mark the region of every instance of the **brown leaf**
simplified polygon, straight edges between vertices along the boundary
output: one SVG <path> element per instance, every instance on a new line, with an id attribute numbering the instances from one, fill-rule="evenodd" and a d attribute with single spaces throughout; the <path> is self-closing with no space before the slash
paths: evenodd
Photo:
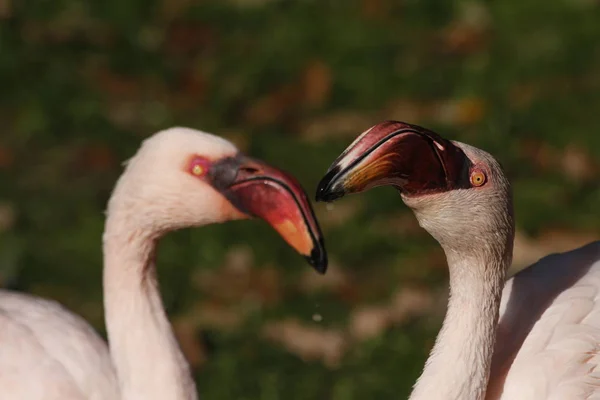
<path id="1" fill-rule="evenodd" d="M 396 324 L 401 323 L 412 317 L 429 314 L 435 305 L 433 295 L 430 291 L 413 287 L 402 287 L 393 296 L 391 302 L 389 311 L 391 320 Z"/>
<path id="2" fill-rule="evenodd" d="M 553 228 L 555 229 L 547 229 L 541 233 L 537 240 L 539 245 L 546 248 L 549 255 L 552 252 L 563 252 L 571 250 L 589 243 L 598 239 L 598 232 L 571 231 L 563 229 Z"/>
<path id="3" fill-rule="evenodd" d="M 200 340 L 196 325 L 182 318 L 179 318 L 172 321 L 172 324 L 175 336 L 180 346 L 183 353 L 190 365 L 194 368 L 196 368 L 206 362 L 207 358 L 206 350 L 203 344 Z"/>
<path id="4" fill-rule="evenodd" d="M 280 269 L 275 267 L 270 266 L 256 269 L 252 275 L 249 290 L 252 293 L 252 297 L 259 301 L 261 306 L 272 305 L 280 301 L 283 296 L 283 287 Z"/>
<path id="5" fill-rule="evenodd" d="M 395 264 L 395 278 L 402 281 L 405 279 L 420 279 L 429 277 L 434 273 L 437 277 L 441 274 L 446 275 L 448 268 L 447 261 L 443 250 L 437 243 L 433 244 L 425 251 L 421 251 L 416 254 L 399 255 Z M 427 237 L 430 242 L 436 242 L 425 232 L 423 237 Z"/>
<path id="6" fill-rule="evenodd" d="M 105 171 L 110 169 L 119 163 L 117 159 L 110 148 L 103 144 L 93 144 L 80 149 L 76 162 L 77 166 L 85 170 L 100 171 Z"/>
<path id="7" fill-rule="evenodd" d="M 570 143 L 564 151 L 561 158 L 561 164 L 563 172 L 568 178 L 581 182 L 584 181 L 598 180 L 598 167 L 591 156 L 590 157 L 589 152 L 578 146 Z"/>
<path id="8" fill-rule="evenodd" d="M 445 29 L 442 34 L 442 38 L 443 52 L 453 54 L 466 55 L 482 51 L 487 46 L 488 40 L 488 36 L 486 32 L 479 29 L 463 25 L 455 24 Z"/>
<path id="9" fill-rule="evenodd" d="M 457 105 L 457 113 L 455 122 L 459 125 L 470 125 L 475 124 L 479 122 L 484 118 L 486 111 L 486 105 L 484 100 L 480 98 L 466 98 L 460 100 Z"/>
<path id="10" fill-rule="evenodd" d="M 168 21 L 173 20 L 183 15 L 194 2 L 194 0 L 163 0 L 160 5 L 160 11 L 156 15 L 164 21 Z"/>
<path id="11" fill-rule="evenodd" d="M 390 118 L 402 121 L 408 121 L 417 124 L 428 117 L 425 114 L 426 110 L 423 105 L 412 99 L 404 98 L 398 98 L 389 102 L 386 108 L 386 114 L 390 116 Z"/>
<path id="12" fill-rule="evenodd" d="M 331 113 L 326 116 L 307 121 L 301 129 L 301 136 L 311 142 L 318 142 L 326 138 L 342 137 L 347 138 L 357 137 L 361 132 L 361 129 L 365 130 L 380 121 L 380 117 L 367 115 L 363 113 L 352 111 Z"/>
<path id="13" fill-rule="evenodd" d="M 107 105 L 107 116 L 110 121 L 117 126 L 129 129 L 135 126 L 138 122 L 138 116 L 140 113 L 140 104 L 133 101 L 114 101 Z"/>
<path id="14" fill-rule="evenodd" d="M 565 175 L 570 179 L 580 182 L 598 180 L 598 175 L 599 165 L 585 149 L 575 144 L 569 144 L 564 150 L 560 150 L 551 146 L 544 142 L 532 140 L 523 140 L 519 147 L 522 155 L 529 160 L 532 161 L 535 166 L 544 171 L 553 170 L 561 173 Z"/>
<path id="15" fill-rule="evenodd" d="M 17 213 L 14 204 L 6 202 L 0 202 L 0 233 L 12 229 L 16 221 L 16 215 Z"/>
<path id="16" fill-rule="evenodd" d="M 258 98 L 245 112 L 245 117 L 249 123 L 260 126 L 272 124 L 280 120 L 298 104 L 301 94 L 296 85 L 283 85 L 268 95 Z"/>
<path id="17" fill-rule="evenodd" d="M 285 347 L 288 351 L 296 355 L 305 361 L 321 360 L 328 368 L 336 368 L 339 364 L 347 347 L 347 341 L 344 335 L 341 331 L 308 326 L 303 324 L 295 319 L 291 318 L 285 320 L 267 323 L 262 330 L 262 334 L 265 339 L 278 343 Z"/>
<path id="18" fill-rule="evenodd" d="M 0 0 L 0 19 L 7 19 L 11 17 L 12 15 L 12 7 L 11 0 Z"/>
<path id="19" fill-rule="evenodd" d="M 382 218 L 374 218 L 371 226 L 373 230 L 381 234 L 386 235 L 409 236 L 423 236 L 428 234 L 423 228 L 421 228 L 417 220 L 412 212 L 397 212 L 395 213 L 391 213 Z"/>
<path id="20" fill-rule="evenodd" d="M 434 117 L 439 121 L 445 124 L 454 125 L 472 125 L 478 123 L 484 118 L 486 111 L 486 105 L 484 100 L 480 98 L 475 97 L 471 98 L 456 99 L 436 104 L 438 105 L 434 107 Z"/>
<path id="21" fill-rule="evenodd" d="M 283 287 L 280 269 L 274 266 L 265 266 L 261 268 L 251 268 L 254 263 L 252 249 L 248 246 L 238 246 L 232 248 L 227 252 L 223 266 L 217 270 L 207 271 L 200 268 L 192 277 L 194 284 L 211 298 L 225 304 L 236 305 L 240 304 L 246 307 L 258 308 L 278 302 L 283 296 Z"/>
<path id="22" fill-rule="evenodd" d="M 349 279 L 346 272 L 332 259 L 330 259 L 328 269 L 326 275 L 319 275 L 311 270 L 306 270 L 300 279 L 299 286 L 303 292 L 309 293 L 326 290 L 327 291 L 334 291 L 344 286 L 349 284 Z"/>
<path id="23" fill-rule="evenodd" d="M 169 93 L 169 105 L 174 109 L 181 111 L 192 111 L 196 110 L 201 106 L 205 99 L 206 91 L 208 85 L 201 69 L 198 68 L 189 67 L 180 72 L 178 82 L 177 88 Z"/>
<path id="24" fill-rule="evenodd" d="M 225 260 L 223 265 L 223 269 L 239 275 L 248 275 L 254 262 L 254 254 L 252 248 L 246 245 L 238 245 L 240 246 L 231 247 L 227 252 L 225 256 Z"/>
<path id="25" fill-rule="evenodd" d="M 218 134 L 233 143 L 240 151 L 245 152 L 249 149 L 249 146 L 251 142 L 251 137 L 247 132 L 223 130 L 219 130 Z"/>
<path id="26" fill-rule="evenodd" d="M 317 60 L 312 60 L 306 67 L 304 71 L 303 81 L 304 97 L 304 103 L 310 107 L 320 107 L 328 100 L 331 90 L 332 78 L 330 69 L 323 61 Z"/>
<path id="27" fill-rule="evenodd" d="M 514 242 L 513 259 L 513 263 L 510 269 L 510 273 L 515 273 L 536 262 L 540 259 L 550 254 L 564 252 L 575 249 L 598 239 L 598 232 L 578 232 L 555 229 L 548 229 L 536 238 L 532 238 L 520 231 L 516 231 Z"/>
<path id="28" fill-rule="evenodd" d="M 412 317 L 429 314 L 435 306 L 434 297 L 431 292 L 423 289 L 406 287 L 398 290 L 393 296 L 389 303 L 381 305 L 360 306 L 351 313 L 349 325 L 349 333 L 352 338 L 359 341 L 367 340 L 378 336 L 382 334 L 393 325 L 402 323 Z"/>
<path id="29" fill-rule="evenodd" d="M 138 99 L 143 84 L 131 76 L 126 76 L 118 74 L 102 66 L 93 66 L 86 71 L 88 78 L 97 89 L 103 93 L 109 94 L 108 96 L 117 98 L 122 101 L 126 99 Z"/>
<path id="30" fill-rule="evenodd" d="M 29 18 L 23 19 L 20 30 L 21 37 L 28 43 L 47 44 L 62 44 L 74 40 L 79 40 L 83 37 L 87 43 L 98 45 L 109 44 L 114 36 L 114 29 L 99 18 L 94 18 L 89 11 L 89 7 L 85 4 L 81 2 L 68 2 L 61 5 L 59 12 L 51 18 Z"/>
<path id="31" fill-rule="evenodd" d="M 388 306 L 361 306 L 352 312 L 350 316 L 349 329 L 350 336 L 354 339 L 361 341 L 370 339 L 380 335 L 390 326 L 391 320 L 390 310 Z"/>
<path id="32" fill-rule="evenodd" d="M 343 202 L 335 203 L 329 203 L 322 207 L 317 207 L 317 215 L 319 219 L 319 223 L 324 227 L 334 227 L 339 226 L 345 223 L 355 215 L 360 212 L 364 201 L 359 197 L 350 197 Z"/>
<path id="33" fill-rule="evenodd" d="M 364 293 L 365 287 L 358 284 L 353 280 L 346 284 L 336 288 L 336 293 L 337 297 L 340 301 L 349 305 L 354 305 L 363 301 L 365 296 Z"/>
<path id="34" fill-rule="evenodd" d="M 251 248 L 247 246 L 238 246 L 230 248 L 226 255 L 224 265 L 217 270 L 208 271 L 200 268 L 194 275 L 192 279 L 196 286 L 203 292 L 207 294 L 213 299 L 217 299 L 225 303 L 240 303 L 248 293 L 251 277 L 251 267 L 253 263 L 253 253 Z"/>
<path id="35" fill-rule="evenodd" d="M 258 7 L 267 5 L 278 0 L 225 0 L 230 4 L 241 8 L 244 7 Z"/>
<path id="36" fill-rule="evenodd" d="M 387 1 L 381 0 L 362 0 L 361 5 L 362 13 L 366 18 L 371 19 L 380 19 L 384 17 L 388 16 L 389 9 L 389 5 Z"/>
<path id="37" fill-rule="evenodd" d="M 488 28 L 490 24 L 490 17 L 489 12 L 485 5 L 477 2 L 466 2 L 461 4 L 457 20 L 444 30 L 442 34 L 443 52 L 447 53 L 464 55 L 478 52 L 484 49 L 489 41 Z"/>
<path id="38" fill-rule="evenodd" d="M 196 326 L 223 331 L 234 331 L 242 324 L 246 317 L 243 309 L 228 306 L 215 302 L 203 302 L 194 306 L 190 311 L 191 318 Z"/>
<path id="39" fill-rule="evenodd" d="M 15 158 L 13 153 L 12 150 L 7 147 L 5 147 L 0 145 L 0 168 L 7 168 L 11 166 L 14 162 Z"/>
<path id="40" fill-rule="evenodd" d="M 525 109 L 531 105 L 533 101 L 539 94 L 539 87 L 531 83 L 524 84 L 518 84 L 512 87 L 509 94 L 510 102 L 509 101 L 510 106 L 516 109 Z"/>
<path id="41" fill-rule="evenodd" d="M 518 148 L 523 156 L 534 164 L 538 169 L 547 170 L 553 165 L 555 153 L 553 149 L 544 142 L 528 139 L 523 139 L 518 147 Z"/>
<path id="42" fill-rule="evenodd" d="M 192 55 L 203 52 L 216 45 L 216 35 L 210 26 L 201 25 L 197 22 L 185 22 L 179 21 L 169 25 L 164 44 L 164 53 L 171 57 L 175 56 Z"/>
<path id="43" fill-rule="evenodd" d="M 513 252 L 513 261 L 510 270 L 517 271 L 533 263 L 543 257 L 546 250 L 534 240 L 521 231 L 517 230 L 515 234 Z"/>
<path id="44" fill-rule="evenodd" d="M 447 270 L 448 265 L 447 264 L 447 260 L 444 252 L 440 246 L 436 245 L 435 247 L 426 253 L 421 256 L 421 263 L 417 262 L 418 265 L 425 265 L 429 266 L 432 270 L 437 269 L 443 269 Z"/>

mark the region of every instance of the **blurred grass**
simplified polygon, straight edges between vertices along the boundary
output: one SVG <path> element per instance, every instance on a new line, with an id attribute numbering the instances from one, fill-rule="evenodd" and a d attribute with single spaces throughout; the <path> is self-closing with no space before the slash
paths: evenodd
<path id="1" fill-rule="evenodd" d="M 121 169 L 119 163 L 131 156 L 143 138 L 171 125 L 186 125 L 226 136 L 250 153 L 296 174 L 310 194 L 331 161 L 362 131 L 381 119 L 398 119 L 425 125 L 448 137 L 486 149 L 501 159 L 514 184 L 518 229 L 535 238 L 549 232 L 597 238 L 600 228 L 598 171 L 600 156 L 600 7 L 596 1 L 461 1 L 457 2 L 369 0 L 359 1 L 206 1 L 178 0 L 80 2 L 72 1 L 0 0 L 0 276 L 5 286 L 57 299 L 103 330 L 101 299 L 101 236 L 106 200 Z M 227 307 L 249 306 L 242 323 L 231 331 L 193 322 L 208 361 L 196 366 L 200 392 L 208 399 L 352 399 L 404 397 L 417 377 L 440 322 L 438 313 L 390 327 L 369 340 L 353 342 L 337 367 L 326 367 L 319 360 L 304 361 L 284 346 L 272 344 L 261 336 L 262 325 L 288 317 L 297 317 L 309 326 L 346 330 L 357 306 L 386 303 L 399 286 L 416 285 L 433 293 L 445 283 L 443 259 L 434 241 L 417 228 L 393 190 L 382 188 L 338 204 L 330 211 L 317 204 L 332 261 L 348 278 L 342 288 L 305 291 L 297 284 L 306 271 L 302 261 L 264 223 L 247 221 L 170 234 L 160 245 L 159 270 L 166 306 L 173 317 L 195 321 L 195 304 L 217 303 Z M 258 272 L 276 266 L 273 288 L 267 287 L 261 274 L 232 298 L 222 299 L 195 283 L 206 271 L 219 275 L 233 250 L 244 244 L 253 250 L 249 262 Z M 323 322 L 312 322 L 313 313 L 321 313 Z"/>

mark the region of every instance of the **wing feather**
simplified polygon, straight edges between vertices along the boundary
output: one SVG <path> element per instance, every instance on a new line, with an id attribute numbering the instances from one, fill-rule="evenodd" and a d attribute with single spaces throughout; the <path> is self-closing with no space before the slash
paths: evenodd
<path id="1" fill-rule="evenodd" d="M 105 400 L 118 398 L 117 383 L 106 344 L 86 321 L 67 310 L 58 303 L 14 292 L 0 291 L 0 373 L 0 386 L 3 399 L 8 393 L 10 399 L 19 400 L 24 399 L 47 400 L 70 399 Z"/>
<path id="2" fill-rule="evenodd" d="M 518 399 L 529 400 L 550 399 L 555 400 L 600 399 L 600 242 L 595 242 L 571 252 L 549 256 L 521 272 L 507 282 L 501 304 L 501 315 L 487 399 Z"/>

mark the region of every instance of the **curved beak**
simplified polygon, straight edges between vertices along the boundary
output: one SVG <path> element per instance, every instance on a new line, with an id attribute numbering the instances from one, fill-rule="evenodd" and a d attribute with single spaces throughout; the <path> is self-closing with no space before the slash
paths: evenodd
<path id="1" fill-rule="evenodd" d="M 239 210 L 245 214 L 263 219 L 276 230 L 289 245 L 306 258 L 309 263 L 320 273 L 326 273 L 328 261 L 322 234 L 312 208 L 302 187 L 292 176 L 261 161 L 239 154 L 233 157 L 229 157 L 216 161 L 209 169 L 208 178 L 213 186 L 219 191 Z"/>
<path id="2" fill-rule="evenodd" d="M 333 163 L 317 187 L 316 200 L 329 202 L 340 198 L 347 194 L 362 192 L 374 187 L 388 185 L 396 187 L 405 195 L 418 195 L 439 192 L 468 186 L 469 159 L 459 147 L 425 128 L 397 121 L 385 121 L 372 127 L 359 136 Z"/>

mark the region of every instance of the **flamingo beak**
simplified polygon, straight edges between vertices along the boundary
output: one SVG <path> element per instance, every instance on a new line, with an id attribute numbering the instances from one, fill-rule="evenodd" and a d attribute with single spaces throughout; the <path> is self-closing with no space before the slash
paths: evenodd
<path id="1" fill-rule="evenodd" d="M 468 158 L 458 146 L 432 132 L 417 126 L 395 121 L 386 121 L 372 127 L 361 135 L 336 159 L 318 185 L 315 200 L 330 202 L 349 194 L 362 192 L 378 186 L 393 186 L 400 190 L 403 195 L 412 196 L 445 191 L 468 186 L 468 174 L 471 163 Z"/>
<path id="2" fill-rule="evenodd" d="M 326 272 L 328 261 L 322 234 L 312 208 L 305 192 L 297 180 L 288 174 L 261 161 L 240 154 L 222 159 L 213 164 L 208 173 L 208 177 L 212 185 L 220 192 L 240 211 L 245 214 L 263 219 L 276 230 L 289 245 L 306 258 L 309 263 L 321 274 Z"/>

